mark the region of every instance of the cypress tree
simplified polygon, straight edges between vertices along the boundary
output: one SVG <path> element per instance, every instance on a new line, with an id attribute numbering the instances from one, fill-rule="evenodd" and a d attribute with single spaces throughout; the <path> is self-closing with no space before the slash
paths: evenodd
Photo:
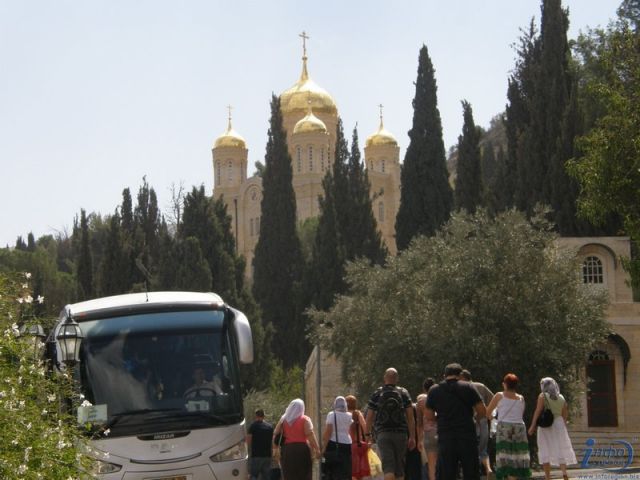
<path id="1" fill-rule="evenodd" d="M 370 182 L 362 161 L 359 147 L 357 127 L 353 131 L 350 156 L 347 168 L 348 190 L 348 203 L 342 206 L 336 203 L 336 208 L 342 208 L 347 210 L 345 216 L 350 219 L 343 227 L 343 240 L 347 260 L 353 260 L 360 257 L 364 257 L 374 264 L 383 264 L 388 253 L 382 241 L 373 212 L 372 204 L 370 196 Z"/>
<path id="2" fill-rule="evenodd" d="M 323 195 L 319 200 L 320 213 L 313 247 L 311 263 L 311 273 L 313 277 L 312 288 L 312 302 L 315 307 L 322 310 L 328 310 L 333 304 L 335 295 L 346 292 L 346 285 L 343 279 L 344 275 L 345 257 L 344 248 L 338 225 L 335 201 L 334 178 L 332 172 L 328 171 L 323 180 Z"/>
<path id="3" fill-rule="evenodd" d="M 253 294 L 262 311 L 264 324 L 272 324 L 275 329 L 273 348 L 280 356 L 285 366 L 291 366 L 302 362 L 308 350 L 302 316 L 302 306 L 299 300 L 301 293 L 302 254 L 300 242 L 296 230 L 296 204 L 292 181 L 291 159 L 287 148 L 286 133 L 283 127 L 279 98 L 274 95 L 271 101 L 271 115 L 265 159 L 265 169 L 263 179 L 263 196 L 261 204 L 261 227 L 253 261 L 254 273 Z"/>
<path id="4" fill-rule="evenodd" d="M 410 141 L 405 157 L 401 175 L 401 200 L 396 222 L 396 238 L 398 249 L 406 249 L 414 236 L 422 234 L 431 236 L 448 220 L 453 204 L 453 194 L 448 178 L 440 114 L 437 105 L 437 89 L 433 66 L 426 45 L 420 49 L 415 96 L 413 102 L 414 114 L 412 127 L 409 133 Z"/>
<path id="5" fill-rule="evenodd" d="M 207 261 L 203 256 L 198 239 L 194 237 L 187 237 L 178 246 L 178 256 L 177 268 L 175 276 L 175 286 L 177 290 L 194 291 L 206 292 L 210 291 L 212 282 L 211 270 Z"/>
<path id="6" fill-rule="evenodd" d="M 130 287 L 128 275 L 129 259 L 124 247 L 124 243 L 121 225 L 121 219 L 117 209 L 109 223 L 109 232 L 106 247 L 100 268 L 100 292 L 103 296 L 127 293 Z"/>
<path id="7" fill-rule="evenodd" d="M 482 205 L 482 188 L 481 163 L 479 142 L 480 138 L 480 132 L 474 122 L 472 109 L 470 103 L 465 100 L 462 103 L 464 120 L 462 134 L 458 138 L 458 151 L 457 174 L 455 192 L 455 204 L 457 209 L 463 209 L 472 214 L 475 213 L 477 207 Z"/>
<path id="8" fill-rule="evenodd" d="M 36 251 L 36 244 L 34 236 L 32 232 L 29 232 L 27 239 L 27 251 L 32 252 Z"/>
<path id="9" fill-rule="evenodd" d="M 92 297 L 94 292 L 93 287 L 93 266 L 92 253 L 90 247 L 90 235 L 87 216 L 85 210 L 81 208 L 80 225 L 80 248 L 77 260 L 77 292 L 79 300 L 86 300 Z"/>

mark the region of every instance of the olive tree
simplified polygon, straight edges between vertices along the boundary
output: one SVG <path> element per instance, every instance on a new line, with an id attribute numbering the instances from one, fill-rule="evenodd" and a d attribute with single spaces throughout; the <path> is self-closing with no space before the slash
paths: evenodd
<path id="1" fill-rule="evenodd" d="M 402 385 L 408 387 L 415 397 L 426 376 L 440 377 L 446 364 L 456 361 L 471 370 L 474 378 L 485 383 L 493 390 L 500 389 L 501 378 L 510 371 L 518 374 L 529 408 L 533 405 L 540 377 L 547 376 L 557 378 L 566 391 L 576 386 L 580 368 L 593 345 L 605 337 L 608 329 L 603 315 L 607 304 L 607 293 L 579 282 L 576 252 L 559 247 L 554 233 L 541 212 L 528 221 L 521 212 L 510 210 L 491 219 L 484 210 L 472 215 L 458 213 L 433 237 L 417 237 L 405 252 L 389 261 L 386 267 L 372 267 L 363 262 L 350 264 L 347 273 L 350 293 L 339 298 L 329 312 L 312 311 L 317 328 L 316 333 L 323 345 L 342 361 L 344 380 L 366 395 L 380 382 L 384 368 L 392 366 L 399 370 Z"/>

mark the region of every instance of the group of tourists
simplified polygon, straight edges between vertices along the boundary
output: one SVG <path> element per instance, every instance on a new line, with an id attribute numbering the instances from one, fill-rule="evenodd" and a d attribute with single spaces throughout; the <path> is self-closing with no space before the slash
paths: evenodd
<path id="1" fill-rule="evenodd" d="M 326 419 L 320 442 L 316 437 L 311 419 L 304 413 L 304 402 L 300 399 L 293 400 L 274 428 L 265 421 L 263 410 L 256 411 L 256 421 L 249 427 L 248 442 L 251 453 L 251 479 L 271 479 L 271 451 L 275 452 L 283 480 L 311 480 L 313 459 L 322 459 L 322 478 L 328 480 L 347 480 L 369 478 L 377 473 L 371 469 L 376 463 L 385 479 L 431 480 L 480 479 L 481 473 L 501 479 L 527 478 L 531 476 L 528 436 L 537 434 L 538 458 L 543 467 L 546 480 L 550 479 L 552 465 L 558 466 L 567 480 L 567 465 L 576 464 L 576 459 L 566 427 L 568 408 L 555 380 L 546 376 L 540 383 L 541 390 L 528 430 L 524 421 L 525 399 L 517 393 L 518 377 L 512 373 L 505 375 L 502 382 L 503 390 L 494 394 L 483 384 L 472 380 L 470 372 L 455 363 L 446 366 L 443 379 L 439 384 L 429 377 L 423 384 L 423 392 L 414 404 L 408 391 L 399 385 L 398 372 L 391 367 L 385 371 L 382 385 L 371 396 L 366 405 L 365 416 L 358 408 L 355 396 L 337 396 Z M 491 432 L 496 436 L 495 472 L 491 466 L 488 453 L 489 437 Z"/>

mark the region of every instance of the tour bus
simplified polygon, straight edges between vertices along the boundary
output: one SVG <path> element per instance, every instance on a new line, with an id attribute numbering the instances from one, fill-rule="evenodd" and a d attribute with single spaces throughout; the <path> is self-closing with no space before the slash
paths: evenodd
<path id="1" fill-rule="evenodd" d="M 247 478 L 247 454 L 239 365 L 253 362 L 253 344 L 249 322 L 243 313 L 225 304 L 218 295 L 210 293 L 170 292 L 150 292 L 107 297 L 69 305 L 64 308 L 50 338 L 50 355 L 59 370 L 70 369 L 81 393 L 76 415 L 90 438 L 88 455 L 95 459 L 93 474 L 104 480 L 186 480 Z"/>

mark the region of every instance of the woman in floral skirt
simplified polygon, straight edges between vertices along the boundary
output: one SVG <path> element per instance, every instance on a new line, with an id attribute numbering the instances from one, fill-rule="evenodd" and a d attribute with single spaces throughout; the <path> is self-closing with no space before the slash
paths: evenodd
<path id="1" fill-rule="evenodd" d="M 497 417 L 498 421 L 496 437 L 496 468 L 495 473 L 497 479 L 509 478 L 510 479 L 531 477 L 529 449 L 526 427 L 523 418 L 525 406 L 524 398 L 515 391 L 518 384 L 518 377 L 512 373 L 508 373 L 503 380 L 503 391 L 495 394 L 487 408 L 487 418 L 492 419 L 493 410 L 497 410 Z"/>

